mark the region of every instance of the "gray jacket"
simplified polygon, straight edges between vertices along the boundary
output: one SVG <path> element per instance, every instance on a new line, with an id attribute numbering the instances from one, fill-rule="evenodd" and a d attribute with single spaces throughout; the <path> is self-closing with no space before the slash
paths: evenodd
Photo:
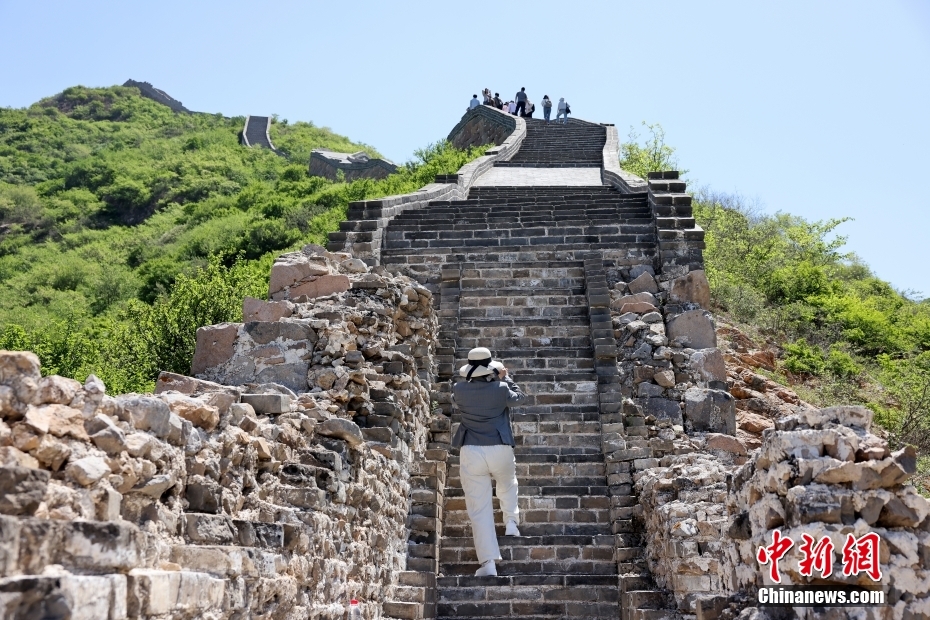
<path id="1" fill-rule="evenodd" d="M 505 445 L 516 446 L 510 422 L 509 406 L 518 405 L 524 401 L 525 395 L 509 376 L 500 381 L 459 381 L 453 387 L 453 399 L 462 415 L 462 421 L 452 441 L 452 447 L 460 447 L 464 445 Z"/>

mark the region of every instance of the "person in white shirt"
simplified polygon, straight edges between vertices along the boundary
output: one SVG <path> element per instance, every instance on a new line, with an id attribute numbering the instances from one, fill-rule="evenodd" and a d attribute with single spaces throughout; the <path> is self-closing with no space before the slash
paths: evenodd
<path id="1" fill-rule="evenodd" d="M 557 113 L 556 122 L 560 122 L 564 124 L 567 121 L 569 109 L 569 105 L 564 98 L 560 98 L 557 109 Z M 563 120 L 559 121 L 560 117 Z"/>
<path id="2" fill-rule="evenodd" d="M 470 102 L 469 106 L 469 110 L 473 108 L 475 108 L 481 105 L 479 100 L 478 99 L 476 93 L 475 95 L 474 93 L 473 98 Z"/>
<path id="3" fill-rule="evenodd" d="M 508 112 L 513 115 L 515 114 L 516 110 L 516 106 L 515 101 L 511 100 L 508 105 Z"/>

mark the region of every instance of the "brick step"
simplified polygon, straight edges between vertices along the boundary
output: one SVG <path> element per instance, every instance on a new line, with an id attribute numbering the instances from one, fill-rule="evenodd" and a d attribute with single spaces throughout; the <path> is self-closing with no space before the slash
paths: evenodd
<path id="1" fill-rule="evenodd" d="M 500 337 L 493 338 L 481 337 L 468 338 L 460 336 L 458 340 L 458 346 L 463 348 L 467 356 L 467 350 L 475 347 L 483 346 L 493 350 L 534 348 L 541 347 L 566 349 L 566 352 L 579 350 L 584 351 L 590 351 L 592 346 L 590 336 L 561 337 L 554 336 L 539 336 L 530 338 L 512 337 L 514 338 Z"/>
<path id="2" fill-rule="evenodd" d="M 612 535 L 612 529 L 610 523 L 599 523 L 595 524 L 585 523 L 520 523 L 519 528 L 522 536 L 569 535 Z M 458 538 L 472 536 L 470 525 L 465 523 L 462 524 L 443 524 L 443 535 Z M 499 541 L 503 542 L 504 525 L 496 528 Z M 457 489 L 447 489 L 448 493 Z M 559 572 L 555 569 L 550 572 Z"/>
<path id="3" fill-rule="evenodd" d="M 522 461 L 516 464 L 516 474 L 519 481 L 530 480 L 537 486 L 550 479 L 558 481 L 563 476 L 567 482 L 593 481 L 602 485 L 606 479 L 606 464 L 601 462 L 561 463 L 530 463 Z M 548 498 L 528 496 L 520 496 L 519 506 L 524 509 L 567 509 L 601 507 L 599 508 L 609 508 L 606 498 L 598 498 L 586 497 L 584 502 L 579 503 L 580 498 L 575 497 L 559 498 Z M 460 486 L 458 463 L 450 467 L 450 476 L 454 475 L 455 485 L 448 481 L 449 486 Z M 450 504 L 447 498 L 447 509 L 464 509 L 464 503 Z"/>
<path id="4" fill-rule="evenodd" d="M 461 272 L 461 278 L 506 278 L 510 279 L 519 278 L 566 278 L 583 282 L 585 278 L 583 265 L 562 267 L 552 266 L 539 267 L 535 266 L 521 267 L 507 267 L 496 265 L 495 266 L 479 268 L 473 267 L 462 267 Z M 512 285 L 512 289 L 519 288 Z M 501 290 L 510 290 L 505 287 Z"/>
<path id="5" fill-rule="evenodd" d="M 563 337 L 576 337 L 590 332 L 589 325 L 580 324 L 576 324 L 527 326 L 517 327 L 494 335 L 500 337 L 522 338 Z M 489 330 L 493 330 L 493 326 L 486 327 L 479 325 L 459 327 L 458 334 L 462 338 L 479 337 L 491 337 Z M 468 290 L 469 295 L 472 291 Z"/>
<path id="6" fill-rule="evenodd" d="M 599 452 L 588 452 L 584 453 L 556 453 L 552 454 L 546 453 L 538 453 L 522 454 L 517 462 L 517 466 L 544 465 L 564 465 L 576 463 L 595 464 L 600 464 L 604 463 L 604 455 Z M 450 466 L 459 464 L 459 455 L 457 449 L 454 453 L 450 453 L 448 457 L 448 462 Z"/>
<path id="7" fill-rule="evenodd" d="M 510 276 L 499 275 L 480 277 L 474 275 L 476 270 L 466 270 L 460 280 L 459 306 L 464 303 L 475 305 L 475 300 L 491 299 L 498 303 L 489 302 L 485 305 L 513 305 L 513 300 L 533 298 L 535 303 L 546 303 L 562 305 L 569 303 L 586 305 L 586 286 L 584 277 L 534 274 Z M 517 275 L 524 270 L 513 270 Z"/>
<path id="8" fill-rule="evenodd" d="M 477 229 L 470 219 L 466 230 L 460 229 L 461 220 L 450 221 L 446 219 L 422 220 L 413 225 L 388 227 L 384 238 L 387 242 L 458 241 L 495 240 L 499 241 L 528 238 L 571 238 L 640 235 L 654 235 L 656 229 L 649 218 L 626 219 L 614 218 L 602 221 L 599 225 L 582 227 L 566 225 L 564 221 L 520 221 L 517 217 L 496 222 L 488 218 L 478 224 L 484 228 Z M 356 241 L 371 241 L 375 233 L 371 231 L 357 232 L 332 232 L 328 238 L 332 241 L 348 239 L 350 234 Z M 584 214 L 570 217 L 585 218 Z"/>
<path id="9" fill-rule="evenodd" d="M 479 247 L 491 249 L 495 251 L 518 251 L 522 248 L 532 248 L 536 246 L 570 247 L 577 249 L 577 245 L 587 245 L 588 249 L 639 249 L 654 248 L 656 241 L 654 233 L 627 233 L 612 234 L 565 236 L 517 236 L 507 237 L 499 236 L 487 239 L 442 239 L 432 238 L 413 240 L 388 240 L 382 253 L 396 254 L 400 251 L 407 252 L 414 250 L 432 250 L 416 252 L 419 256 L 438 253 L 434 251 L 443 249 L 461 251 L 465 248 L 473 248 L 465 251 L 472 251 Z"/>
<path id="10" fill-rule="evenodd" d="M 580 575 L 576 573 L 553 574 L 548 575 L 501 576 L 493 577 L 453 576 L 437 577 L 436 584 L 440 592 L 454 588 L 484 587 L 488 588 L 549 587 L 593 587 L 604 586 L 617 588 L 618 577 L 610 576 Z"/>
<path id="11" fill-rule="evenodd" d="M 562 561 L 557 560 L 545 561 L 516 561 L 498 562 L 496 568 L 499 575 L 518 575 L 560 573 L 574 571 L 579 574 L 596 575 L 617 575 L 617 563 L 611 560 L 605 561 L 577 560 L 569 559 Z M 473 575 L 476 569 L 475 562 L 463 563 L 450 563 L 440 562 L 440 573 L 447 575 Z"/>
<path id="12" fill-rule="evenodd" d="M 581 476 L 542 474 L 534 474 L 530 473 L 524 475 L 524 479 L 520 479 L 520 486 L 543 487 L 554 487 L 560 485 L 568 487 L 581 487 L 606 486 L 605 474 Z M 454 475 L 450 473 L 446 483 L 448 487 L 459 488 L 461 484 L 459 477 L 458 467 L 456 465 Z M 566 517 L 553 520 L 572 522 L 571 518 Z M 464 503 L 457 508 L 464 511 Z M 608 512 L 605 508 L 604 515 L 606 516 Z M 525 497 L 533 497 L 528 493 Z M 447 497 L 447 506 L 449 499 Z"/>
<path id="13" fill-rule="evenodd" d="M 537 562 L 585 562 L 590 561 L 612 563 L 616 569 L 615 548 L 611 542 L 605 545 L 577 544 L 543 544 L 515 546 L 504 543 L 499 545 L 502 563 Z M 457 574 L 469 574 L 468 567 L 473 574 L 478 560 L 472 539 L 462 538 L 454 540 L 468 541 L 459 546 L 450 546 L 447 539 L 443 540 L 440 556 L 440 566 L 445 569 L 464 565 L 466 570 Z M 456 574 L 457 570 L 453 569 L 447 574 Z M 534 537 L 538 538 L 558 538 L 556 537 Z"/>
<path id="14" fill-rule="evenodd" d="M 602 484 L 594 485 L 571 486 L 558 483 L 551 485 L 540 485 L 520 484 L 520 494 L 524 496 L 555 497 L 562 496 L 577 497 L 584 496 L 601 497 L 606 496 L 608 491 L 605 479 Z M 446 496 L 463 497 L 460 486 L 454 486 L 447 480 Z M 531 450 L 535 450 L 542 454 L 547 454 L 540 448 L 522 448 L 518 446 L 514 449 L 518 462 L 522 455 L 517 451 L 524 450 L 527 454 Z M 525 532 L 526 535 L 534 535 L 534 532 Z M 577 449 L 563 448 L 561 450 L 579 450 Z M 541 535 L 547 532 L 536 532 Z M 609 532 L 595 532 L 599 533 L 611 533 Z M 588 455 L 594 453 L 589 451 Z"/>
<path id="15" fill-rule="evenodd" d="M 440 207 L 469 207 L 485 205 L 551 205 L 556 206 L 577 204 L 584 205 L 648 205 L 648 194 L 620 194 L 602 186 L 596 188 L 568 187 L 563 186 L 557 191 L 540 193 L 532 187 L 526 187 L 519 191 L 511 191 L 500 188 L 473 187 L 467 198 L 454 200 L 434 200 L 427 203 L 426 208 Z M 413 211 L 404 211 L 404 215 Z"/>
<path id="16" fill-rule="evenodd" d="M 495 246 L 479 250 L 463 248 L 457 251 L 442 251 L 442 247 L 430 251 L 419 250 L 414 253 L 409 249 L 382 249 L 382 264 L 438 264 L 461 263 L 479 260 L 487 261 L 491 256 L 499 256 L 505 260 L 529 260 L 525 257 L 533 256 L 537 260 L 544 260 L 550 255 L 561 253 L 570 254 L 587 254 L 593 250 L 604 250 L 623 251 L 627 253 L 628 264 L 650 263 L 657 252 L 656 242 L 638 243 L 589 243 L 580 248 L 577 244 L 549 244 L 514 246 Z"/>
<path id="17" fill-rule="evenodd" d="M 549 289 L 542 291 L 531 285 L 519 293 L 510 288 L 507 293 L 494 295 L 488 294 L 475 294 L 476 289 L 464 289 L 460 296 L 458 304 L 459 308 L 479 308 L 484 307 L 491 308 L 549 306 L 567 306 L 578 307 L 587 305 L 586 297 L 582 294 L 571 294 L 571 289 L 558 289 L 567 291 L 566 295 L 554 293 Z M 496 280 L 482 280 L 482 284 L 495 284 Z"/>
<path id="18" fill-rule="evenodd" d="M 581 358 L 539 358 L 529 359 L 517 357 L 513 357 L 508 354 L 499 354 L 497 349 L 491 347 L 492 352 L 513 374 L 513 379 L 522 385 L 525 381 L 552 383 L 556 381 L 597 381 L 596 375 L 593 374 L 594 363 L 592 358 L 585 359 Z M 457 356 L 455 364 L 456 369 L 464 365 L 468 349 L 463 349 L 462 353 Z M 477 339 L 477 346 L 483 346 L 483 340 Z"/>
<path id="19" fill-rule="evenodd" d="M 523 405 L 518 409 L 513 409 L 511 415 L 515 422 L 518 418 L 528 420 L 543 417 L 566 421 L 573 420 L 581 420 L 586 421 L 599 419 L 599 405 L 590 404 L 592 405 L 535 405 L 529 406 Z"/>
<path id="20" fill-rule="evenodd" d="M 451 220 L 466 220 L 473 217 L 477 222 L 486 217 L 497 218 L 503 217 L 548 219 L 557 223 L 559 219 L 567 215 L 581 215 L 588 216 L 592 219 L 606 219 L 623 220 L 629 217 L 651 217 L 652 212 L 648 205 L 640 202 L 616 203 L 606 203 L 598 201 L 585 200 L 583 201 L 535 202 L 518 203 L 506 202 L 476 201 L 467 205 L 435 206 L 406 211 L 390 221 L 391 226 L 445 217 Z M 586 221 L 576 225 L 587 225 Z"/>
<path id="21" fill-rule="evenodd" d="M 640 225 L 653 225 L 653 220 L 646 209 L 631 209 L 627 210 L 609 209 L 598 210 L 574 209 L 559 213 L 548 213 L 537 210 L 530 211 L 531 206 L 524 210 L 504 211 L 500 210 L 438 213 L 430 211 L 415 213 L 392 221 L 387 228 L 388 233 L 398 231 L 413 232 L 438 228 L 444 232 L 457 235 L 475 231 L 502 231 L 510 229 L 519 230 L 534 227 L 559 228 L 568 228 L 576 234 L 590 234 L 586 229 L 619 224 Z"/>
<path id="22" fill-rule="evenodd" d="M 562 326 L 590 325 L 589 318 L 585 316 L 531 317 L 480 317 L 463 320 L 459 317 L 459 329 L 475 329 L 492 330 L 496 328 L 516 329 L 523 328 L 552 328 Z M 485 331 L 489 334 L 493 331 Z"/>
<path id="23" fill-rule="evenodd" d="M 620 613 L 618 604 L 612 601 L 594 602 L 588 597 L 584 601 L 566 602 L 548 602 L 536 600 L 502 602 L 498 599 L 506 597 L 504 593 L 499 596 L 489 595 L 490 602 L 450 602 L 437 605 L 438 620 L 477 620 L 487 618 L 519 618 L 519 620 L 549 620 L 553 618 L 583 618 L 589 620 L 600 618 L 618 618 Z M 609 597 L 609 589 L 605 589 L 604 597 Z M 581 593 L 564 595 L 567 596 L 581 596 Z"/>
<path id="24" fill-rule="evenodd" d="M 540 317 L 545 318 L 560 317 L 572 317 L 587 316 L 587 306 L 566 306 L 553 307 L 539 306 L 510 306 L 475 308 L 459 308 L 459 320 L 478 318 L 525 318 Z"/>
<path id="25" fill-rule="evenodd" d="M 503 536 L 500 542 L 502 550 L 506 545 L 507 549 L 542 547 L 548 546 L 573 548 L 594 547 L 615 549 L 617 537 L 612 535 L 543 535 L 541 536 L 523 536 L 517 537 Z M 474 550 L 474 541 L 472 537 L 458 537 L 442 536 L 442 549 L 467 549 Z"/>

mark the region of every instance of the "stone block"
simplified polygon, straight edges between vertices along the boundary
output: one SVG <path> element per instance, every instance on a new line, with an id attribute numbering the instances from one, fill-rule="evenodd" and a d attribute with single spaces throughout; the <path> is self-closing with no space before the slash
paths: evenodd
<path id="1" fill-rule="evenodd" d="M 33 515 L 44 497 L 46 492 L 50 475 L 48 471 L 17 466 L 0 468 L 0 513 L 10 515 Z"/>
<path id="2" fill-rule="evenodd" d="M 642 407 L 644 415 L 651 415 L 661 420 L 663 419 L 668 420 L 674 424 L 682 424 L 682 414 L 679 402 L 663 398 L 644 398 L 637 401 Z"/>
<path id="3" fill-rule="evenodd" d="M 317 278 L 311 281 L 302 282 L 291 287 L 287 291 L 288 295 L 290 299 L 296 299 L 300 297 L 305 297 L 309 299 L 326 296 L 347 291 L 352 285 L 348 277 L 344 275 L 325 275 Z M 276 298 L 282 293 L 276 293 L 272 298 Z"/>
<path id="4" fill-rule="evenodd" d="M 685 407 L 685 418 L 695 431 L 710 431 L 732 435 L 736 433 L 735 401 L 729 393 L 722 391 L 694 387 L 687 390 L 684 397 Z"/>
<path id="5" fill-rule="evenodd" d="M 300 252 L 294 252 L 278 257 L 272 267 L 269 283 L 269 297 L 308 278 L 328 275 L 330 271 L 321 257 L 312 259 Z"/>
<path id="6" fill-rule="evenodd" d="M 717 346 L 715 328 L 710 313 L 703 310 L 690 310 L 673 317 L 667 321 L 667 336 L 670 342 L 678 341 L 682 345 L 697 349 L 715 348 Z"/>
<path id="7" fill-rule="evenodd" d="M 68 575 L 60 578 L 60 588 L 71 610 L 70 620 L 122 620 L 126 618 L 127 577 L 123 575 L 91 576 Z"/>
<path id="8" fill-rule="evenodd" d="M 61 590 L 59 577 L 16 576 L 0 579 L 0 611 L 4 620 L 30 620 L 38 618 L 44 620 L 69 620 L 73 617 L 71 608 L 65 594 Z"/>
<path id="9" fill-rule="evenodd" d="M 66 472 L 69 477 L 83 486 L 89 486 L 105 476 L 111 473 L 110 467 L 103 458 L 95 456 L 89 456 L 70 462 L 66 468 Z"/>
<path id="10" fill-rule="evenodd" d="M 698 379 L 704 382 L 718 381 L 725 382 L 727 378 L 725 363 L 722 353 L 716 348 L 700 349 L 692 354 L 690 358 L 691 367 Z"/>
<path id="11" fill-rule="evenodd" d="M 221 609 L 225 592 L 225 580 L 216 578 L 204 573 L 185 571 L 166 571 L 147 569 L 135 569 L 129 572 L 127 587 L 127 606 L 130 617 L 143 616 L 174 615 L 181 613 L 195 613 L 199 610 Z"/>
<path id="12" fill-rule="evenodd" d="M 252 406 L 255 412 L 259 414 L 278 414 L 285 413 L 290 411 L 291 400 L 289 396 L 284 394 L 243 394 L 241 397 L 241 402 Z"/>
<path id="13" fill-rule="evenodd" d="M 245 297 L 243 301 L 243 317 L 242 319 L 244 323 L 256 321 L 268 322 L 272 322 L 292 316 L 294 308 L 293 302 L 287 301 L 277 301 L 267 302 L 251 297 Z"/>
<path id="14" fill-rule="evenodd" d="M 710 293 L 709 284 L 703 270 L 695 270 L 690 272 L 686 275 L 672 280 L 669 292 L 669 301 L 677 303 L 695 303 L 706 309 L 710 309 Z"/>
<path id="15" fill-rule="evenodd" d="M 637 277 L 627 284 L 628 290 L 630 294 L 634 294 L 646 292 L 647 293 L 653 294 L 658 292 L 658 286 L 653 276 L 645 270 Z"/>
<path id="16" fill-rule="evenodd" d="M 231 520 L 228 516 L 197 513 L 188 513 L 183 515 L 183 525 L 186 538 L 193 542 L 203 544 L 226 545 L 236 544 L 238 540 L 238 531 L 234 526 Z"/>
<path id="17" fill-rule="evenodd" d="M 317 434 L 344 440 L 348 443 L 350 447 L 356 447 L 364 443 L 365 440 L 358 425 L 349 420 L 338 418 L 331 418 L 318 425 L 316 429 Z"/>
<path id="18" fill-rule="evenodd" d="M 221 323 L 219 324 L 197 328 L 195 351 L 192 361 L 191 375 L 200 375 L 209 369 L 226 363 L 233 357 L 239 330 L 242 324 L 238 323 Z"/>

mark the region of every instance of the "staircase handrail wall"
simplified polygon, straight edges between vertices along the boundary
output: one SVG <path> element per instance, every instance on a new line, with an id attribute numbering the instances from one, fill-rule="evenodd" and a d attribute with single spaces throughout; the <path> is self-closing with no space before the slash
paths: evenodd
<path id="1" fill-rule="evenodd" d="M 265 135 L 267 143 L 272 151 L 276 152 L 278 150 L 274 146 L 270 138 L 270 129 L 272 120 L 270 116 L 266 118 L 266 122 Z"/>
<path id="2" fill-rule="evenodd" d="M 433 200 L 454 200 L 464 198 L 477 179 L 499 161 L 508 161 L 519 149 L 526 136 L 526 124 L 524 120 L 487 106 L 478 106 L 467 111 L 450 134 L 450 138 L 470 122 L 479 118 L 510 129 L 510 134 L 502 143 L 487 150 L 484 155 L 461 167 L 457 173 L 455 183 L 431 183 L 414 192 L 369 200 L 350 202 L 348 212 L 348 219 L 339 225 L 342 232 L 330 233 L 327 248 L 331 251 L 345 251 L 371 265 L 379 265 L 384 230 L 392 219 L 404 211 L 423 207 Z"/>
<path id="3" fill-rule="evenodd" d="M 623 193 L 643 193 L 648 191 L 648 185 L 647 181 L 622 169 L 619 164 L 619 148 L 620 144 L 616 126 L 611 124 L 605 124 L 606 134 L 606 140 L 603 152 L 602 182 L 611 185 Z"/>
<path id="4" fill-rule="evenodd" d="M 245 121 L 244 126 L 242 132 L 242 141 L 245 146 L 251 148 L 251 145 L 247 137 L 247 132 L 251 116 L 252 115 L 247 115 Z"/>

